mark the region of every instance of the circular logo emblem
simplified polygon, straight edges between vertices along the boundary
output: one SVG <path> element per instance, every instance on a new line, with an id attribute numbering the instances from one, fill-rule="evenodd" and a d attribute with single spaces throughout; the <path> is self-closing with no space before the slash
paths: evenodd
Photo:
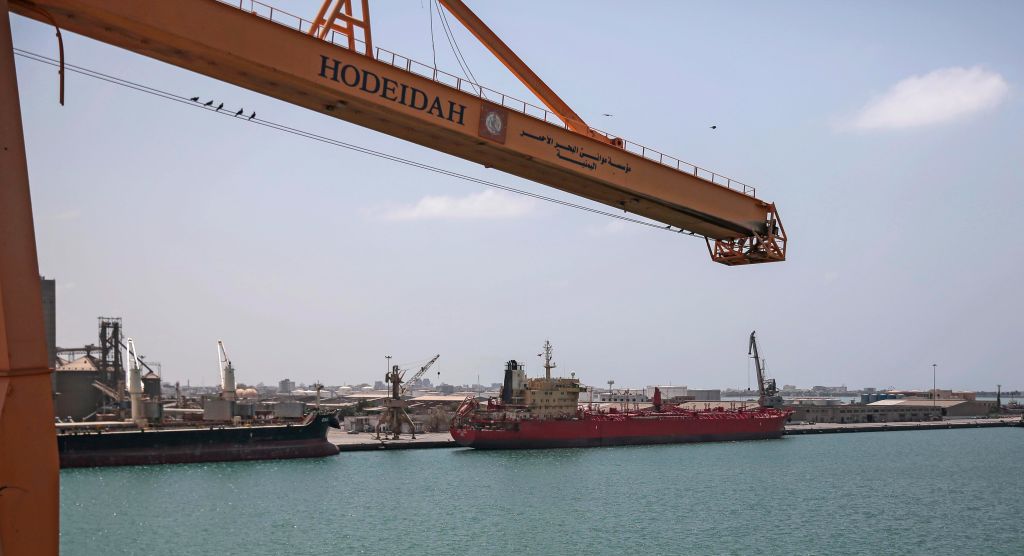
<path id="1" fill-rule="evenodd" d="M 488 131 L 493 135 L 500 135 L 502 131 L 503 125 L 502 119 L 497 112 L 490 112 L 485 119 L 485 125 Z"/>

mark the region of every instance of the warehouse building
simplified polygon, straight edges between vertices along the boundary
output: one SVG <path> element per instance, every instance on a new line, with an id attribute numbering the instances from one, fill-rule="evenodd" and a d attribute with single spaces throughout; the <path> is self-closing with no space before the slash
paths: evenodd
<path id="1" fill-rule="evenodd" d="M 894 399 L 882 400 L 869 404 L 868 407 L 890 407 L 898 410 L 911 411 L 921 408 L 934 407 L 939 409 L 941 417 L 976 417 L 987 416 L 996 410 L 996 401 L 986 400 L 960 399 L 942 399 L 934 400 L 919 398 L 905 398 L 903 399 Z"/>
<path id="2" fill-rule="evenodd" d="M 981 417 L 989 415 L 995 408 L 995 402 L 957 399 L 949 400 L 929 400 L 919 399 L 887 399 L 868 404 L 851 404 L 826 406 L 805 404 L 787 406 L 795 411 L 789 422 L 842 423 L 870 423 L 936 421 L 945 418 Z"/>

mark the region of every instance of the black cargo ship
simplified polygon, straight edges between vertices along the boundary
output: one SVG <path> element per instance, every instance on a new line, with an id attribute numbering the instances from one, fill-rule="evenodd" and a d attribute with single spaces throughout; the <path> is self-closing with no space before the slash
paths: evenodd
<path id="1" fill-rule="evenodd" d="M 79 428 L 59 430 L 57 437 L 61 468 L 184 463 L 320 457 L 339 454 L 338 447 L 326 440 L 328 427 L 341 428 L 335 413 L 312 412 L 301 423 L 276 425 L 191 427 L 164 427 L 141 430 L 91 430 Z"/>

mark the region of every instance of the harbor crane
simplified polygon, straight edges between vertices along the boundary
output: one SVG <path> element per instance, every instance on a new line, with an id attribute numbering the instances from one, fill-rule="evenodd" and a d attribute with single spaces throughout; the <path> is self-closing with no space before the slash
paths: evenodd
<path id="1" fill-rule="evenodd" d="M 775 379 L 769 379 L 765 377 L 765 371 L 763 367 L 763 361 L 759 356 L 756 338 L 756 331 L 752 331 L 750 335 L 748 353 L 748 355 L 754 359 L 757 376 L 759 392 L 758 404 L 762 407 L 781 408 L 783 405 L 783 398 L 778 392 Z"/>
<path id="2" fill-rule="evenodd" d="M 131 419 L 138 427 L 143 428 L 147 425 L 142 398 L 143 392 L 139 359 L 133 339 L 129 337 L 127 341 L 128 379 L 128 386 L 131 408 Z"/>
<path id="3" fill-rule="evenodd" d="M 398 365 L 394 365 L 390 371 L 385 375 L 385 382 L 391 385 L 391 396 L 386 400 L 384 409 L 381 414 L 376 427 L 377 439 L 381 440 L 381 433 L 386 425 L 392 435 L 392 439 L 396 440 L 400 438 L 401 429 L 403 424 L 409 424 L 413 440 L 415 437 L 415 426 L 405 409 L 409 403 L 403 398 L 411 386 L 424 375 L 429 368 L 439 359 L 440 353 L 431 359 L 413 375 L 406 385 L 402 386 L 405 373 Z"/>
<path id="4" fill-rule="evenodd" d="M 438 0 L 544 104 L 542 108 L 373 45 L 368 0 L 325 0 L 313 22 L 253 0 L 177 0 L 173 2 L 140 2 L 136 0 L 0 0 L 0 13 L 9 11 L 57 27 L 62 100 L 64 65 L 60 30 L 70 31 L 237 86 L 523 178 L 666 225 L 668 229 L 704 238 L 711 260 L 728 266 L 784 261 L 788 238 L 774 203 L 757 198 L 754 187 L 591 126 L 546 84 L 460 0 Z M 26 154 L 9 19 L 5 17 L 0 24 L 0 162 L 4 175 L 0 196 L 0 344 L 0 482 L 12 492 L 32 492 L 31 496 L 0 496 L 0 553 L 55 553 L 58 549 L 58 458 L 53 441 L 52 395 L 43 329 L 38 266 Z M 262 123 L 253 112 L 247 120 Z"/>
<path id="5" fill-rule="evenodd" d="M 233 365 L 228 356 L 222 341 L 218 339 L 217 343 L 219 358 L 221 385 L 221 389 L 220 398 L 228 400 L 235 400 L 236 394 L 235 371 Z"/>

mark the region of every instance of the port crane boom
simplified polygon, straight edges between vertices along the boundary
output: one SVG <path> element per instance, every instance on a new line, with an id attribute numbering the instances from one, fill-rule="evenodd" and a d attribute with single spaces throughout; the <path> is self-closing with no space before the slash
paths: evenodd
<path id="1" fill-rule="evenodd" d="M 128 366 L 128 387 L 130 400 L 132 421 L 141 428 L 145 428 L 147 421 L 145 417 L 142 401 L 142 390 L 141 372 L 138 355 L 134 342 L 132 338 L 127 338 L 127 349 L 126 347 Z"/>
<path id="2" fill-rule="evenodd" d="M 759 393 L 759 397 L 758 402 L 760 406 L 778 408 L 783 406 L 783 399 L 778 393 L 775 379 L 766 379 L 763 367 L 763 362 L 759 356 L 756 338 L 756 331 L 752 331 L 750 337 L 749 342 L 748 355 L 754 359 L 758 383 Z"/>
<path id="3" fill-rule="evenodd" d="M 405 395 L 407 392 L 426 372 L 439 358 L 441 354 L 437 354 L 431 359 L 412 376 L 412 378 L 405 382 L 405 386 L 401 387 L 401 395 Z"/>
<path id="4" fill-rule="evenodd" d="M 218 348 L 220 370 L 221 386 L 221 398 L 231 400 L 235 399 L 236 394 L 235 371 L 231 361 L 228 357 L 226 350 L 222 341 L 218 340 L 217 344 Z"/>
<path id="5" fill-rule="evenodd" d="M 363 1 L 363 18 L 352 14 L 353 0 L 343 0 L 329 9 L 327 0 L 314 23 L 254 1 L 180 0 L 173 2 L 140 2 L 127 0 L 10 0 L 10 9 L 19 14 L 242 87 L 629 212 L 705 237 L 713 260 L 728 265 L 784 261 L 787 237 L 774 204 L 755 197 L 753 187 L 590 127 L 460 0 L 443 0 L 443 5 L 516 75 L 550 110 L 535 106 L 372 45 L 368 3 Z M 355 39 L 357 29 L 362 30 L 364 39 Z"/>

